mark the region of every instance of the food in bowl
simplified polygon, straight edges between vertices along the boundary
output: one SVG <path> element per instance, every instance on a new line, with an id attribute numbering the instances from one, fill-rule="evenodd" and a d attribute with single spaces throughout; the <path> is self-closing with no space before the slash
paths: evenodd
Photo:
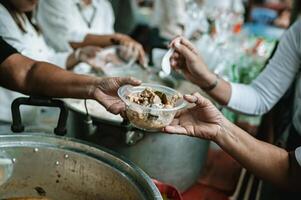
<path id="1" fill-rule="evenodd" d="M 121 98 L 126 104 L 126 115 L 127 117 L 134 127 L 147 131 L 159 131 L 163 128 L 171 123 L 177 111 L 186 106 L 186 104 L 181 94 L 173 89 L 164 86 L 153 84 L 143 84 L 140 86 L 135 87 L 127 85 L 122 87 L 118 90 L 118 93 Z"/>
<path id="2" fill-rule="evenodd" d="M 136 93 L 132 94 L 130 94 L 125 98 L 128 98 L 130 101 L 131 102 L 148 107 L 153 108 L 172 108 L 174 107 L 177 100 L 181 98 L 182 97 L 178 94 L 173 95 L 171 98 L 168 98 L 166 94 L 162 92 L 153 90 L 152 88 L 146 88 L 141 92 Z"/>

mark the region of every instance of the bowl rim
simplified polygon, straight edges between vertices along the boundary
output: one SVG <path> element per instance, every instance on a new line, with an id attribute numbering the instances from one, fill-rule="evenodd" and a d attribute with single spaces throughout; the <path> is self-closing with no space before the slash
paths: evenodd
<path id="1" fill-rule="evenodd" d="M 157 84 L 149 83 L 143 83 L 138 86 L 126 85 L 120 87 L 117 92 L 118 94 L 118 95 L 127 106 L 131 104 L 135 105 L 137 107 L 144 109 L 148 109 L 154 111 L 164 111 L 168 112 L 177 111 L 185 107 L 186 107 L 187 103 L 182 96 L 182 98 L 180 98 L 184 101 L 181 104 L 172 108 L 152 108 L 143 106 L 136 103 L 131 102 L 126 98 L 122 95 L 123 91 L 127 89 L 140 88 L 138 87 L 146 88 L 148 87 L 153 88 L 157 88 L 164 89 L 176 94 L 180 94 L 183 95 L 181 93 L 169 87 Z"/>

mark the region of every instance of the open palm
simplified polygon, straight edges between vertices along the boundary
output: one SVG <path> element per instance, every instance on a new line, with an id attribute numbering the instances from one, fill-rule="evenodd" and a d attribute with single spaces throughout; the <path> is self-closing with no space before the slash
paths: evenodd
<path id="1" fill-rule="evenodd" d="M 178 113 L 172 123 L 164 129 L 166 132 L 171 133 L 186 135 L 211 140 L 215 139 L 222 128 L 225 120 L 223 116 L 213 104 L 207 99 L 203 97 L 198 93 L 191 95 L 186 95 L 184 96 L 187 101 L 191 103 L 197 104 L 193 107 L 182 111 Z"/>

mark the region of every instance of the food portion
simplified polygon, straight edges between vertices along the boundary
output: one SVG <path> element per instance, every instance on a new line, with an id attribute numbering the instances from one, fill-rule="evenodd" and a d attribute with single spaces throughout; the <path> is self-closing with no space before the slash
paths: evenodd
<path id="1" fill-rule="evenodd" d="M 158 91 L 154 91 L 154 90 L 150 88 L 147 88 L 140 92 L 132 94 L 130 94 L 126 97 L 130 100 L 130 102 L 136 103 L 136 104 L 152 108 L 158 108 L 162 109 L 166 108 L 167 109 L 172 108 L 174 107 L 177 100 L 181 98 L 182 97 L 178 94 L 168 97 L 167 96 L 165 93 Z"/>
<path id="2" fill-rule="evenodd" d="M 183 97 L 177 93 L 173 95 L 168 95 L 164 92 L 155 90 L 147 87 L 141 92 L 132 93 L 127 95 L 126 98 L 133 104 L 129 105 L 127 111 L 126 111 L 128 119 L 130 120 L 132 124 L 138 128 L 150 131 L 156 131 L 160 130 L 166 126 L 171 123 L 176 111 L 174 110 L 168 110 L 175 107 L 178 100 Z"/>

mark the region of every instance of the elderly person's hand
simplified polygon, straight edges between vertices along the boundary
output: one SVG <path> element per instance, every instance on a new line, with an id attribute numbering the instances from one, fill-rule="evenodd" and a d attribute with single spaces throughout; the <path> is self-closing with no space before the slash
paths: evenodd
<path id="1" fill-rule="evenodd" d="M 182 71 L 185 77 L 192 82 L 196 84 L 202 88 L 205 88 L 212 84 L 216 79 L 216 75 L 211 72 L 210 72 L 205 63 L 201 57 L 198 53 L 197 49 L 193 46 L 193 44 L 186 39 L 182 37 L 177 37 L 171 42 L 170 46 L 175 49 L 175 51 L 171 58 L 170 62 L 173 69 Z"/>
<path id="2" fill-rule="evenodd" d="M 93 93 L 94 99 L 98 101 L 100 103 L 110 112 L 115 113 L 113 114 L 118 114 L 124 111 L 125 109 L 125 105 L 123 101 L 119 98 L 117 94 L 117 90 L 122 86 L 128 84 L 136 86 L 141 84 L 141 81 L 135 79 L 130 77 L 123 77 L 125 78 L 117 77 L 107 77 L 109 78 L 104 78 L 100 80 L 97 84 L 97 87 L 92 91 Z"/>
<path id="3" fill-rule="evenodd" d="M 184 95 L 185 100 L 191 103 L 195 104 L 195 106 L 179 112 L 176 116 L 172 123 L 168 126 L 164 128 L 164 132 L 186 135 L 206 139 L 216 141 L 218 135 L 225 131 L 225 125 L 229 122 L 225 118 L 213 104 L 207 99 L 203 97 L 198 93 L 194 93 L 193 95 Z"/>

